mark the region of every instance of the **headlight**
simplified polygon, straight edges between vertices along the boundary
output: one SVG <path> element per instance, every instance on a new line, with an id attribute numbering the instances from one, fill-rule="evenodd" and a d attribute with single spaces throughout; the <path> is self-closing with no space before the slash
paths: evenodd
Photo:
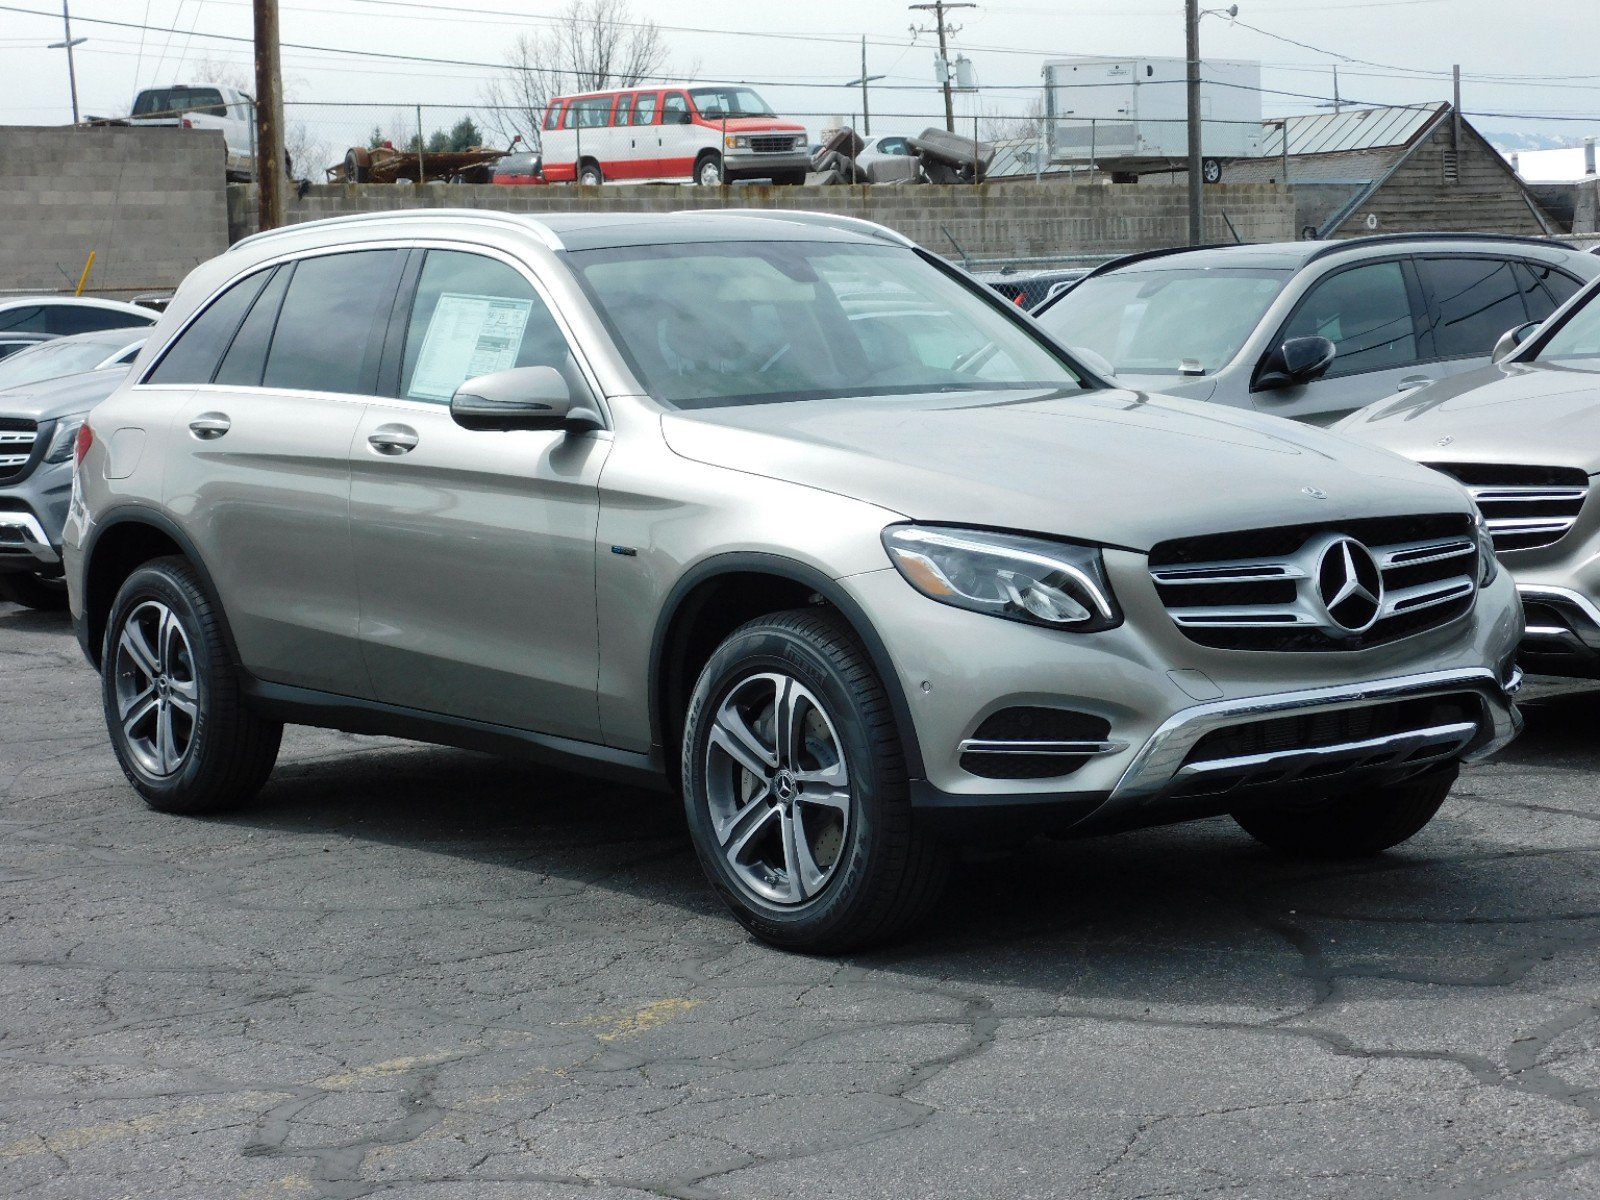
<path id="1" fill-rule="evenodd" d="M 1486 519 L 1474 504 L 1474 517 L 1479 553 L 1479 572 L 1478 587 L 1488 587 L 1498 576 L 1499 566 L 1492 536 Z"/>
<path id="2" fill-rule="evenodd" d="M 1018 535 L 972 530 L 901 525 L 887 527 L 881 536 L 892 563 L 915 589 L 938 602 L 1027 623 L 1078 632 L 1093 632 L 1115 627 L 1122 619 L 1105 576 L 1101 551 L 1095 548 Z"/>
<path id="3" fill-rule="evenodd" d="M 807 137 L 803 136 L 799 136 L 794 139 L 793 144 L 793 148 L 797 150 L 805 149 L 808 145 Z"/>
<path id="4" fill-rule="evenodd" d="M 739 135 L 725 135 L 725 147 L 731 149 L 743 149 L 748 148 L 749 140 L 747 136 Z"/>
<path id="5" fill-rule="evenodd" d="M 43 460 L 47 464 L 62 464 L 72 458 L 74 445 L 79 429 L 83 424 L 88 414 L 84 412 L 58 418 L 55 429 Z"/>

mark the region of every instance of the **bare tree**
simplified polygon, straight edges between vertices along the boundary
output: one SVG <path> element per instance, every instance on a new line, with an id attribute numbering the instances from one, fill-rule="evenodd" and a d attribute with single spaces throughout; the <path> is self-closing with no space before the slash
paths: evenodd
<path id="1" fill-rule="evenodd" d="M 983 140 L 993 142 L 1015 139 L 1037 140 L 1043 128 L 1045 113 L 1042 95 L 1035 94 L 1019 114 L 1017 101 L 1003 102 L 1003 108 L 988 104 L 980 118 L 980 135 Z"/>
<path id="2" fill-rule="evenodd" d="M 517 36 L 502 75 L 489 83 L 484 92 L 486 125 L 506 143 L 519 134 L 530 147 L 537 148 L 542 115 L 552 97 L 563 94 L 632 86 L 663 74 L 667 68 L 667 49 L 656 23 L 635 18 L 628 0 L 571 0 L 547 28 Z"/>

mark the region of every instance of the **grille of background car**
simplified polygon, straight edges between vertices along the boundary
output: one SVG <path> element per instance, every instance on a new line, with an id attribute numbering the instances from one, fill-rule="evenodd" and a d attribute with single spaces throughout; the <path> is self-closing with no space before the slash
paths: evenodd
<path id="1" fill-rule="evenodd" d="M 1447 623 L 1471 608 L 1479 564 L 1471 517 L 1464 513 L 1352 520 L 1338 524 L 1301 525 L 1175 540 L 1158 544 L 1149 555 L 1149 567 L 1160 597 L 1185 635 L 1197 643 L 1217 648 L 1278 651 L 1330 651 L 1364 649 Z M 1386 597 L 1402 589 L 1422 589 L 1403 609 L 1383 618 L 1361 635 L 1315 626 L 1290 624 L 1284 611 L 1296 601 L 1298 587 L 1315 585 L 1315 579 L 1298 580 L 1287 573 L 1288 561 L 1312 539 L 1328 534 L 1348 536 L 1364 544 L 1380 562 L 1389 560 L 1382 573 Z"/>
<path id="2" fill-rule="evenodd" d="M 1497 552 L 1547 547 L 1562 538 L 1573 526 L 1589 491 L 1589 477 L 1582 469 L 1550 466 L 1433 463 L 1425 464 L 1467 486 L 1486 518 Z"/>
<path id="3" fill-rule="evenodd" d="M 37 432 L 37 423 L 31 420 L 0 417 L 0 481 L 10 481 L 25 474 L 33 453 Z"/>
<path id="4" fill-rule="evenodd" d="M 790 151 L 795 148 L 795 139 L 794 135 L 751 137 L 750 146 L 753 151 L 760 153 L 774 153 Z"/>

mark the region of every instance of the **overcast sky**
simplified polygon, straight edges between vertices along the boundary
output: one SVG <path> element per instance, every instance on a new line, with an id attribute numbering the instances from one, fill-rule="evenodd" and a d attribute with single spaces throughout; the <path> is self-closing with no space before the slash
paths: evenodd
<path id="1" fill-rule="evenodd" d="M 1449 98 L 1452 62 L 1464 69 L 1463 107 L 1468 113 L 1541 114 L 1540 120 L 1487 115 L 1476 120 L 1488 132 L 1521 129 L 1577 140 L 1600 131 L 1600 42 L 1594 0 L 1326 0 L 1241 0 L 1238 25 L 1218 15 L 1203 19 L 1203 55 L 1262 61 L 1263 115 L 1310 111 L 1333 93 L 1333 65 L 1339 63 L 1340 93 L 1350 101 L 1409 104 Z M 868 35 L 868 71 L 889 76 L 871 94 L 878 132 L 919 129 L 942 110 L 932 83 L 932 38 L 913 39 L 907 26 L 930 17 L 883 0 L 813 0 L 797 4 L 760 0 L 633 0 L 634 13 L 661 25 L 675 65 L 698 64 L 701 78 L 756 80 L 772 105 L 818 128 L 829 114 L 854 112 L 860 92 L 834 86 L 859 72 L 859 37 Z M 1045 58 L 1057 55 L 1174 56 L 1183 54 L 1182 0 L 1020 0 L 956 11 L 953 47 L 972 59 L 982 93 L 958 100 L 958 113 L 1025 111 Z M 71 0 L 75 35 L 89 38 L 77 51 L 80 104 L 84 114 L 124 114 L 137 88 L 186 80 L 205 61 L 249 71 L 249 45 L 206 38 L 205 33 L 250 37 L 250 0 Z M 562 0 L 281 0 L 282 39 L 288 42 L 482 62 L 497 62 L 520 27 L 562 8 Z M 481 100 L 487 68 L 397 62 L 285 48 L 290 98 L 330 106 L 290 111 L 342 135 L 338 121 L 381 124 L 417 103 L 470 107 Z M 0 122 L 57 124 L 71 117 L 64 52 L 45 48 L 61 36 L 61 19 L 15 12 L 52 10 L 57 0 L 0 0 Z M 92 17 L 157 27 L 150 32 L 95 23 Z M 372 104 L 373 121 L 349 105 Z M 1558 122 L 1553 114 L 1588 118 Z"/>

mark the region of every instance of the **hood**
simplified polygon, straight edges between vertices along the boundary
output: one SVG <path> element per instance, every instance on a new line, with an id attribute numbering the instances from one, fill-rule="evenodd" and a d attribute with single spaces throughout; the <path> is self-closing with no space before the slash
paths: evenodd
<path id="1" fill-rule="evenodd" d="M 120 366 L 43 380 L 0 391 L 0 415 L 42 421 L 86 411 L 109 396 L 128 374 L 129 365 Z"/>
<path id="2" fill-rule="evenodd" d="M 1469 511 L 1467 496 L 1456 483 L 1394 455 L 1349 443 L 1320 430 L 1234 409 L 1123 390 L 961 393 L 758 404 L 672 412 L 662 416 L 664 437 L 672 450 L 687 459 L 848 495 L 917 520 L 1030 531 L 1144 550 L 1167 538 L 1297 523 L 1414 513 Z"/>
<path id="3" fill-rule="evenodd" d="M 784 134 L 803 134 L 807 132 L 804 126 L 771 117 L 746 117 L 727 117 L 725 124 L 728 133 L 753 134 L 767 133 Z M 720 118 L 702 118 L 702 123 L 720 130 L 725 122 Z"/>
<path id="4" fill-rule="evenodd" d="M 1215 376 L 1142 375 L 1137 373 L 1115 374 L 1112 381 L 1120 386 L 1134 391 L 1156 393 L 1166 396 L 1195 400 L 1209 400 L 1218 388 Z"/>
<path id="5" fill-rule="evenodd" d="M 1452 376 L 1399 398 L 1389 399 L 1355 412 L 1334 427 L 1344 436 L 1403 454 L 1418 461 L 1484 462 L 1577 467 L 1592 475 L 1600 472 L 1600 373 L 1550 363 L 1501 363 Z"/>

